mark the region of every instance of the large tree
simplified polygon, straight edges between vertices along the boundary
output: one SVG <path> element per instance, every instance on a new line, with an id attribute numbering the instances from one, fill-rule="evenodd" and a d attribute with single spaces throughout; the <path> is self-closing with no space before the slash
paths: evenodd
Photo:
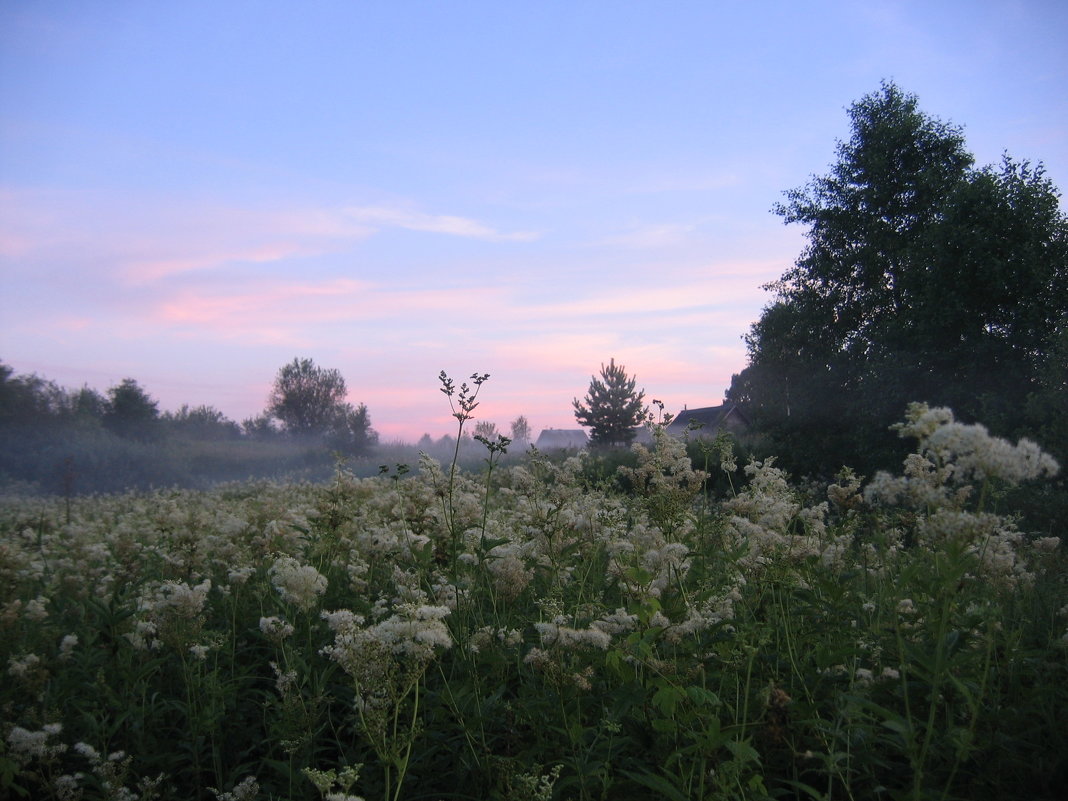
<path id="1" fill-rule="evenodd" d="M 345 401 L 347 390 L 345 380 L 337 369 L 320 368 L 311 358 L 296 358 L 278 370 L 268 404 L 268 413 L 280 421 L 288 433 L 298 436 L 321 436 L 329 431 Z"/>
<path id="2" fill-rule="evenodd" d="M 770 287 L 777 296 L 749 333 L 749 366 L 733 380 L 729 398 L 748 405 L 757 421 L 806 468 L 830 469 L 845 459 L 879 463 L 891 441 L 871 437 L 898 418 L 909 400 L 952 406 L 960 417 L 980 420 L 1003 434 L 1027 433 L 1042 424 L 1026 415 L 1044 404 L 1027 402 L 1038 391 L 1048 403 L 1050 373 L 1068 314 L 1068 229 L 1056 189 L 1041 169 L 1006 157 L 1000 166 L 975 169 L 959 128 L 921 113 L 916 97 L 886 83 L 849 108 L 853 136 L 839 145 L 831 172 L 789 192 L 775 210 L 786 222 L 807 225 L 807 245 L 792 269 Z"/>
<path id="3" fill-rule="evenodd" d="M 630 443 L 635 435 L 635 428 L 643 421 L 646 410 L 643 405 L 644 391 L 636 391 L 636 378 L 628 376 L 623 365 L 616 365 L 613 358 L 607 366 L 601 365 L 600 378 L 592 377 L 588 393 L 582 402 L 575 398 L 573 404 L 577 421 L 582 425 L 591 429 L 590 438 L 593 445 L 601 446 L 624 445 Z"/>
<path id="4" fill-rule="evenodd" d="M 133 378 L 127 378 L 107 390 L 107 403 L 103 418 L 103 425 L 122 437 L 144 440 L 152 439 L 159 434 L 159 416 L 158 404 Z"/>
<path id="5" fill-rule="evenodd" d="M 363 403 L 355 406 L 345 401 L 347 390 L 345 381 L 338 370 L 319 367 L 309 358 L 295 358 L 292 362 L 279 369 L 266 413 L 281 422 L 286 433 L 301 438 L 312 438 L 320 440 L 330 447 L 348 454 L 366 453 L 378 444 L 378 433 L 371 427 L 368 409 Z M 245 423 L 246 432 L 262 436 L 271 433 L 269 417 L 262 417 Z"/>

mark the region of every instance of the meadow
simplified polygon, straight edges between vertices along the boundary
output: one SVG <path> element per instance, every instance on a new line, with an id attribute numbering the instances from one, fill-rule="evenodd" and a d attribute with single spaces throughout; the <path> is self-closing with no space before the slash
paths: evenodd
<path id="1" fill-rule="evenodd" d="M 738 464 L 727 436 L 705 441 L 706 465 L 721 493 L 661 426 L 609 480 L 591 480 L 590 454 L 555 459 L 536 452 L 502 464 L 506 444 L 487 441 L 481 470 L 431 459 L 364 478 L 340 469 L 329 483 L 241 482 L 203 490 L 171 490 L 76 497 L 3 497 L 0 516 L 0 797 L 47 799 L 429 799 L 1055 799 L 1068 784 L 1068 563 L 1061 531 L 1023 532 L 1003 499 L 1011 486 L 1050 479 L 1059 468 L 1034 443 L 1002 441 L 942 410 L 913 404 L 901 424 L 903 469 L 863 479 L 845 469 L 831 485 L 795 484 L 769 459 Z"/>

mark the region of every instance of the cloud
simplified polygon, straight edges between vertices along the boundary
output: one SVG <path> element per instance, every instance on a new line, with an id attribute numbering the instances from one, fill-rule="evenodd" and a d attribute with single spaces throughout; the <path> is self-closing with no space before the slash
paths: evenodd
<path id="1" fill-rule="evenodd" d="M 755 298 L 754 281 L 760 281 L 762 276 L 774 273 L 778 262 L 750 262 L 725 265 L 710 265 L 703 269 L 706 275 L 698 277 L 686 277 L 661 284 L 642 278 L 631 284 L 592 292 L 587 289 L 585 296 L 553 303 L 548 303 L 529 309 L 526 313 L 548 318 L 566 317 L 576 319 L 597 316 L 630 316 L 675 314 L 688 310 L 702 309 L 719 312 L 732 306 L 752 304 Z"/>
<path id="2" fill-rule="evenodd" d="M 345 208 L 344 212 L 347 216 L 362 223 L 384 227 L 397 227 L 410 230 L 443 234 L 492 241 L 532 241 L 538 238 L 538 234 L 533 232 L 502 233 L 478 221 L 463 217 L 448 215 L 434 215 L 386 206 L 362 206 Z"/>
<path id="3" fill-rule="evenodd" d="M 114 192 L 82 192 L 70 190 L 39 190 L 0 186 L 0 259 L 68 265 L 67 270 L 85 267 L 103 278 L 109 275 L 135 286 L 148 284 L 189 273 L 219 271 L 238 264 L 266 264 L 343 252 L 384 229 L 395 228 L 490 241 L 532 241 L 538 235 L 528 232 L 502 232 L 476 219 L 448 214 L 431 214 L 390 205 L 266 208 L 242 208 L 196 198 L 179 199 Z"/>
<path id="4" fill-rule="evenodd" d="M 373 347 L 380 338 L 385 345 L 396 345 L 399 337 L 430 337 L 427 326 L 440 328 L 450 320 L 486 319 L 486 309 L 505 309 L 508 305 L 506 290 L 496 287 L 431 289 L 401 289 L 374 282 L 343 278 L 316 281 L 258 281 L 252 289 L 241 286 L 223 289 L 200 287 L 180 290 L 161 297 L 145 308 L 146 319 L 166 324 L 187 338 L 220 338 L 257 342 L 277 342 L 289 337 L 292 342 L 310 342 L 328 326 L 338 335 L 371 329 L 384 332 L 360 343 L 362 347 Z"/>
<path id="5" fill-rule="evenodd" d="M 265 244 L 244 249 L 233 250 L 219 249 L 197 255 L 188 255 L 134 262 L 127 265 L 124 270 L 125 277 L 134 284 L 156 281 L 169 276 L 196 271 L 206 271 L 241 262 L 254 263 L 265 263 L 278 261 L 301 255 L 309 255 L 317 251 L 289 242 L 278 242 Z"/>

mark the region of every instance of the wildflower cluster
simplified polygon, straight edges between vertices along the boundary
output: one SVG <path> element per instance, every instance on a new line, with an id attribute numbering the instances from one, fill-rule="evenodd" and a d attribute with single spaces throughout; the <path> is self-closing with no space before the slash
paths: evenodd
<path id="1" fill-rule="evenodd" d="M 407 474 L 360 479 L 341 470 L 330 485 L 234 484 L 203 492 L 172 491 L 70 500 L 8 496 L 0 507 L 0 791 L 21 797 L 68 799 L 211 797 L 224 801 L 446 797 L 457 789 L 479 798 L 797 798 L 804 788 L 826 788 L 827 797 L 931 797 L 1055 796 L 1058 789 L 1032 772 L 1036 759 L 1051 767 L 1068 751 L 1068 734 L 1035 725 L 1068 706 L 1068 594 L 1064 548 L 1054 531 L 1037 538 L 986 504 L 1003 485 L 1052 476 L 1056 463 L 1030 443 L 1010 445 L 942 410 L 913 405 L 899 431 L 920 442 L 899 476 L 880 474 L 868 483 L 846 471 L 827 487 L 799 489 L 771 458 L 750 461 L 737 491 L 719 503 L 703 497 L 705 476 L 661 426 L 634 453 L 635 465 L 616 477 L 625 490 L 584 480 L 584 458 L 510 457 L 488 437 L 485 471 L 476 475 L 425 458 Z M 460 427 L 471 418 L 485 375 L 464 388 L 442 379 Z M 734 454 L 722 436 L 714 446 L 720 468 L 734 474 Z"/>

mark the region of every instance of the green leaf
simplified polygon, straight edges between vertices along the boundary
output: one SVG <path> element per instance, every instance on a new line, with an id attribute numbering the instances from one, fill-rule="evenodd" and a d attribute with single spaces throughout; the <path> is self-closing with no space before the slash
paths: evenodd
<path id="1" fill-rule="evenodd" d="M 651 727 L 657 732 L 665 734 L 674 734 L 678 729 L 676 722 L 670 718 L 656 718 L 651 721 Z"/>
<path id="2" fill-rule="evenodd" d="M 809 797 L 818 801 L 824 801 L 827 796 L 806 783 L 795 780 L 785 779 L 781 779 L 782 783 L 788 786 L 791 786 L 804 793 Z"/>
<path id="3" fill-rule="evenodd" d="M 725 747 L 729 750 L 736 759 L 745 762 L 751 762 L 760 763 L 760 758 L 759 754 L 750 744 L 747 740 L 731 740 L 724 743 Z"/>
<path id="4" fill-rule="evenodd" d="M 717 708 L 723 704 L 717 694 L 703 687 L 697 686 L 690 686 L 686 688 L 686 693 L 690 699 L 698 706 L 707 706 Z"/>
<path id="5" fill-rule="evenodd" d="M 664 778 L 653 773 L 645 772 L 640 774 L 624 770 L 624 775 L 641 785 L 657 792 L 662 798 L 674 801 L 690 801 L 688 797 L 673 784 Z"/>
<path id="6" fill-rule="evenodd" d="M 652 700 L 653 705 L 662 713 L 670 716 L 675 714 L 679 702 L 686 697 L 684 692 L 679 688 L 669 685 L 663 685 L 654 694 Z"/>

